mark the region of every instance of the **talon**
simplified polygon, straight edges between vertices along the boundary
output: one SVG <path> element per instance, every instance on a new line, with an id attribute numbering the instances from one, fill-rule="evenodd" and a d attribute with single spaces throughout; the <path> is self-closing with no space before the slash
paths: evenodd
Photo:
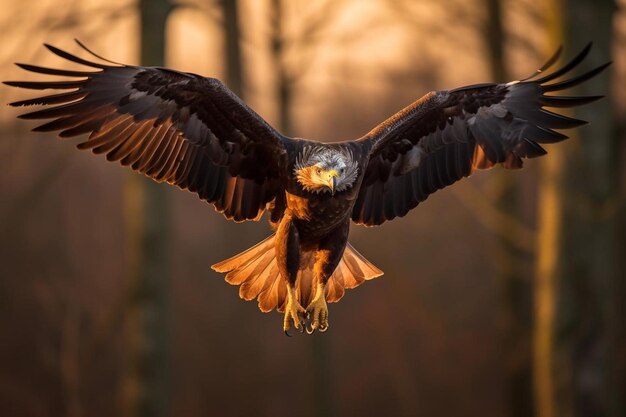
<path id="1" fill-rule="evenodd" d="M 305 322 L 303 319 L 305 312 L 304 308 L 299 304 L 293 292 L 292 288 L 288 294 L 284 314 L 284 325 L 283 327 L 286 335 L 290 337 L 292 336 L 287 332 L 290 328 L 292 323 L 296 330 L 299 330 L 302 334 L 305 329 Z"/>
<path id="2" fill-rule="evenodd" d="M 310 329 L 310 331 L 308 327 L 307 327 L 306 331 L 308 335 L 310 335 L 314 333 L 316 329 L 315 327 L 311 326 Z"/>
<path id="3" fill-rule="evenodd" d="M 307 334 L 312 334 L 316 329 L 321 332 L 325 332 L 328 328 L 328 310 L 324 294 L 323 286 L 317 290 L 316 294 L 318 294 L 311 302 L 307 308 L 307 316 L 311 318 L 311 330 L 307 329 Z"/>
<path id="4" fill-rule="evenodd" d="M 284 329 L 284 334 L 288 337 L 293 337 L 288 333 L 288 329 Z"/>

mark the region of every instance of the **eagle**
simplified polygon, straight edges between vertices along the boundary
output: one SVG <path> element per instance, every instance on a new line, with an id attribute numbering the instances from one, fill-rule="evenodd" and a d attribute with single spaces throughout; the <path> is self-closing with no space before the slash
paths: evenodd
<path id="1" fill-rule="evenodd" d="M 259 220 L 266 210 L 273 233 L 260 243 L 231 258 L 213 265 L 213 270 L 226 274 L 225 281 L 239 287 L 239 296 L 246 300 L 258 299 L 259 310 L 284 312 L 283 330 L 287 336 L 292 325 L 301 332 L 326 331 L 329 327 L 327 303 L 340 301 L 346 290 L 384 274 L 347 242 L 351 223 L 374 227 L 407 214 L 431 194 L 479 170 L 489 169 L 498 163 L 508 170 L 522 168 L 523 160 L 547 154 L 541 145 L 559 142 L 568 137 L 557 130 L 577 127 L 587 122 L 550 111 L 545 108 L 567 108 L 593 102 L 603 96 L 563 96 L 553 94 L 573 87 L 600 73 L 610 62 L 571 78 L 562 78 L 582 62 L 592 48 L 590 43 L 566 65 L 549 72 L 561 55 L 561 47 L 544 66 L 526 79 L 504 83 L 487 83 L 428 93 L 355 140 L 331 143 L 283 136 L 218 80 L 162 67 L 147 67 L 121 64 L 101 57 L 76 41 L 92 59 L 85 59 L 44 43 L 51 53 L 85 67 L 81 70 L 57 69 L 19 63 L 15 65 L 31 72 L 68 78 L 51 81 L 6 81 L 9 86 L 37 90 L 62 90 L 56 93 L 9 103 L 15 107 L 39 105 L 49 106 L 17 116 L 22 119 L 52 119 L 32 129 L 37 132 L 59 131 L 58 136 L 63 138 L 89 134 L 77 149 L 93 151 L 156 180 L 189 190 L 211 204 L 228 219 L 238 222 Z"/>

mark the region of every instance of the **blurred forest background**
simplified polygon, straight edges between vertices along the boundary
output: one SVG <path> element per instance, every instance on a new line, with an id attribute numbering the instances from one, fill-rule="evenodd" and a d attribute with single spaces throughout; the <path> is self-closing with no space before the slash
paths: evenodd
<path id="1" fill-rule="evenodd" d="M 572 140 L 548 148 L 549 156 L 527 162 L 524 171 L 491 170 L 437 193 L 404 218 L 375 229 L 353 227 L 351 241 L 366 257 L 386 272 L 385 276 L 347 293 L 341 303 L 330 306 L 331 330 L 322 336 L 285 338 L 279 314 L 260 314 L 254 302 L 245 302 L 209 266 L 256 243 L 269 233 L 266 222 L 233 225 L 191 194 L 146 180 L 49 135 L 28 133 L 35 124 L 14 119 L 20 109 L 4 108 L 1 113 L 0 161 L 0 416 L 305 416 L 612 416 L 626 416 L 626 220 L 625 190 L 626 51 L 626 1 L 592 0 L 371 0 L 21 0 L 0 0 L 1 79 L 34 79 L 11 64 L 16 61 L 57 67 L 67 65 L 41 47 L 44 41 L 79 54 L 73 37 L 110 59 L 133 64 L 161 65 L 220 78 L 267 120 L 286 134 L 322 140 L 354 139 L 428 91 L 488 81 L 505 81 L 530 75 L 562 43 L 569 59 L 590 40 L 596 44 L 581 71 L 614 59 L 608 71 L 580 87 L 577 93 L 606 94 L 608 98 L 576 111 L 576 115 L 593 123 L 571 133 Z M 34 96 L 34 92 L 0 87 L 3 103 Z"/>

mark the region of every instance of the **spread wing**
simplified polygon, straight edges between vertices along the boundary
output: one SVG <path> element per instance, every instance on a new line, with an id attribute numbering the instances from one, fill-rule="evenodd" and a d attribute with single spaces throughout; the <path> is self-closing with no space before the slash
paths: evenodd
<path id="1" fill-rule="evenodd" d="M 211 203 L 228 218 L 237 221 L 258 219 L 269 201 L 273 200 L 281 183 L 280 178 L 287 161 L 286 155 L 290 142 L 247 106 L 218 80 L 162 68 L 124 65 L 107 61 L 107 65 L 85 60 L 46 44 L 51 52 L 70 61 L 90 67 L 91 71 L 75 71 L 54 69 L 22 64 L 17 65 L 31 72 L 74 78 L 62 81 L 4 82 L 11 86 L 40 90 L 48 89 L 65 90 L 60 93 L 11 103 L 12 106 L 46 105 L 50 107 L 18 116 L 24 119 L 54 119 L 32 130 L 41 132 L 58 131 L 61 138 L 89 133 L 88 139 L 78 145 L 78 149 L 90 149 L 97 154 L 105 154 L 108 161 L 117 161 L 160 182 L 166 182 L 197 193 L 199 197 Z"/>
<path id="2" fill-rule="evenodd" d="M 382 123 L 360 140 L 364 146 L 370 146 L 370 155 L 363 182 L 351 216 L 354 222 L 372 226 L 404 215 L 434 192 L 472 174 L 477 169 L 487 169 L 498 163 L 509 169 L 522 167 L 523 159 L 537 157 L 547 153 L 539 144 L 560 142 L 568 137 L 553 130 L 577 127 L 585 122 L 548 111 L 544 107 L 571 107 L 588 103 L 602 97 L 575 97 L 553 96 L 550 93 L 570 88 L 594 76 L 603 70 L 609 63 L 571 79 L 550 83 L 576 67 L 588 55 L 590 44 L 584 50 L 565 66 L 547 75 L 542 74 L 558 59 L 560 49 L 542 69 L 530 78 L 505 84 L 483 84 L 464 87 L 453 90 L 429 93 Z"/>

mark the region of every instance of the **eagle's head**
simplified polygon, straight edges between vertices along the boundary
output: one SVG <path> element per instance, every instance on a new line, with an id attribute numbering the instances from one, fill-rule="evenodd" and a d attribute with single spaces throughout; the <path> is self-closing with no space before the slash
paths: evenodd
<path id="1" fill-rule="evenodd" d="M 326 147 L 324 146 L 306 146 L 297 159 L 294 168 L 294 174 L 299 184 L 307 191 L 317 193 L 328 192 L 332 194 L 344 191 L 353 186 L 356 180 L 358 172 L 358 163 L 354 160 L 352 152 L 348 149 Z"/>

